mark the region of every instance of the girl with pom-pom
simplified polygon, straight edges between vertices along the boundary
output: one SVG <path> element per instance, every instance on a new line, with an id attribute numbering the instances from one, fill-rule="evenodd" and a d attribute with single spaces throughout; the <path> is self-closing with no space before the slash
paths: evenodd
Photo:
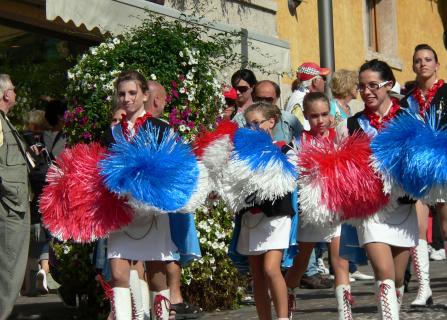
<path id="1" fill-rule="evenodd" d="M 156 319 L 168 319 L 169 309 L 169 290 L 166 283 L 166 266 L 165 261 L 172 261 L 177 250 L 171 238 L 168 214 L 141 214 L 135 215 L 132 223 L 120 231 L 110 234 L 108 241 L 108 257 L 111 269 L 112 288 L 113 294 L 112 301 L 112 311 L 116 320 L 127 320 L 132 319 L 132 301 L 131 296 L 140 295 L 136 292 L 131 292 L 129 285 L 132 280 L 131 273 L 131 261 L 149 261 L 147 270 L 150 290 L 151 288 L 153 314 Z M 146 79 L 138 71 L 127 71 L 120 74 L 116 80 L 117 101 L 121 108 L 125 111 L 119 124 L 107 131 L 103 140 L 104 144 L 109 147 L 123 137 L 128 141 L 140 131 L 149 126 L 158 129 L 159 142 L 164 132 L 170 128 L 166 123 L 154 117 L 149 113 L 145 112 L 144 105 L 148 98 L 148 89 Z M 142 289 L 142 298 L 146 297 Z"/>
<path id="2" fill-rule="evenodd" d="M 311 222 L 303 223 L 304 219 L 301 216 L 300 223 L 300 227 L 298 232 L 299 252 L 295 257 L 293 265 L 288 271 L 285 277 L 289 292 L 289 314 L 293 311 L 298 286 L 303 275 L 307 268 L 312 251 L 317 242 L 330 242 L 330 255 L 335 277 L 336 295 L 340 319 L 347 319 L 352 317 L 351 310 L 351 299 L 348 271 L 348 261 L 339 256 L 340 231 L 341 227 L 337 222 L 327 221 L 323 224 L 315 224 Z M 335 129 L 331 127 L 330 108 L 329 99 L 322 93 L 316 92 L 306 94 L 303 102 L 304 114 L 310 125 L 310 130 L 302 132 L 301 143 L 308 143 L 318 145 L 321 141 L 326 140 L 332 144 L 336 144 L 339 139 Z M 304 190 L 300 188 L 300 194 Z M 311 214 L 318 214 L 315 211 Z"/>
<path id="3" fill-rule="evenodd" d="M 406 198 L 400 198 L 393 210 L 384 217 L 374 216 L 366 220 L 357 228 L 360 245 L 364 247 L 373 267 L 376 283 L 379 305 L 379 309 L 382 319 L 398 319 L 400 306 L 402 302 L 404 288 L 403 283 L 405 270 L 409 259 L 410 249 L 416 245 L 418 240 L 418 230 L 417 219 L 414 201 L 410 201 Z M 365 109 L 347 120 L 349 133 L 362 132 L 372 137 L 376 136 L 381 129 L 400 112 L 400 107 L 397 101 L 390 98 L 390 91 L 396 81 L 391 69 L 385 62 L 374 59 L 362 65 L 359 72 L 359 83 L 358 88 L 365 105 Z"/>
<path id="4" fill-rule="evenodd" d="M 416 74 L 415 86 L 401 102 L 401 106 L 422 117 L 433 107 L 436 114 L 436 118 L 440 128 L 447 123 L 447 86 L 442 79 L 438 79 L 437 72 L 440 67 L 436 51 L 430 46 L 426 44 L 420 44 L 415 47 L 413 55 L 413 70 Z M 419 284 L 418 293 L 416 298 L 411 304 L 412 307 L 421 307 L 432 304 L 432 294 L 430 286 L 429 269 L 429 261 L 428 246 L 426 236 L 428 222 L 429 210 L 428 206 L 420 201 L 417 201 L 416 208 L 419 225 L 419 244 L 411 251 L 412 259 Z M 440 214 L 443 225 L 444 239 L 447 239 L 447 207 L 444 202 L 440 198 L 436 208 Z"/>
<path id="5" fill-rule="evenodd" d="M 240 232 L 237 236 L 236 252 L 248 256 L 250 270 L 254 284 L 254 296 L 259 320 L 271 319 L 271 296 L 278 319 L 288 319 L 287 300 L 287 288 L 281 272 L 281 261 L 283 257 L 283 250 L 289 248 L 289 244 L 291 228 L 291 216 L 293 212 L 290 196 L 271 202 L 266 202 L 243 211 Z M 247 108 L 244 114 L 248 127 L 257 130 L 263 130 L 271 136 L 272 132 L 280 117 L 281 113 L 277 106 L 263 102 L 257 102 Z M 296 154 L 286 145 L 282 144 L 282 151 L 292 157 Z M 289 158 L 295 165 L 296 162 Z"/>

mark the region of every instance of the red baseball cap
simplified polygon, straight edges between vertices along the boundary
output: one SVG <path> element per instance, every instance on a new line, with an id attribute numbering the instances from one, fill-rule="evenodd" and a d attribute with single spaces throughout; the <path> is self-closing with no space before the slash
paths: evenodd
<path id="1" fill-rule="evenodd" d="M 230 89 L 225 90 L 223 94 L 226 99 L 236 100 L 237 98 L 237 93 L 236 89 L 232 88 L 228 88 Z"/>
<path id="2" fill-rule="evenodd" d="M 318 64 L 311 62 L 305 62 L 297 68 L 297 78 L 301 81 L 306 81 L 311 79 L 317 76 L 325 76 L 331 73 L 331 70 L 327 68 L 321 68 Z"/>

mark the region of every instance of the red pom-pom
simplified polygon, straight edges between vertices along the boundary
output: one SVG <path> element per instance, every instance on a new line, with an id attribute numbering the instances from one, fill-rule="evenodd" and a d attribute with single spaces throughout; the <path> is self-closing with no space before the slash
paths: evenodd
<path id="1" fill-rule="evenodd" d="M 221 138 L 226 135 L 230 135 L 230 141 L 233 141 L 234 135 L 238 128 L 237 123 L 229 120 L 225 120 L 220 122 L 214 131 L 205 131 L 199 134 L 195 140 L 193 144 L 194 148 L 194 152 L 198 157 L 202 157 L 205 150 L 211 143 Z"/>
<path id="2" fill-rule="evenodd" d="M 61 240 L 67 240 L 71 239 L 78 242 L 89 242 L 99 238 L 106 237 L 109 233 L 120 229 L 131 222 L 133 217 L 131 209 L 127 206 L 124 200 L 119 198 L 107 190 L 99 173 L 98 162 L 105 157 L 106 149 L 96 143 L 75 145 L 72 149 L 66 149 L 56 160 L 57 167 L 52 165 L 47 175 L 48 184 L 44 189 L 40 202 L 40 207 L 44 223 L 51 233 Z"/>
<path id="3" fill-rule="evenodd" d="M 389 198 L 383 193 L 383 183 L 379 176 L 375 173 L 370 164 L 370 138 L 362 133 L 345 138 L 337 145 L 326 139 L 316 142 L 309 142 L 303 141 L 299 155 L 298 163 L 300 170 L 300 176 L 308 183 L 319 186 L 321 193 L 321 205 L 325 205 L 329 210 L 340 215 L 334 220 L 364 219 L 376 213 L 389 203 Z"/>

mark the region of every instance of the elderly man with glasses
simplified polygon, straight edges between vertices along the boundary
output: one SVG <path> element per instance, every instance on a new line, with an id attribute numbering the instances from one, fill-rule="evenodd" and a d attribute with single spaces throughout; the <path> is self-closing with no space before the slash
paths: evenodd
<path id="1" fill-rule="evenodd" d="M 0 293 L 0 320 L 7 319 L 14 305 L 23 281 L 27 262 L 30 234 L 30 201 L 28 171 L 28 158 L 26 154 L 26 146 L 16 129 L 6 116 L 16 103 L 16 95 L 14 86 L 9 76 L 5 74 L 0 74 Z"/>
<path id="2" fill-rule="evenodd" d="M 322 68 L 317 64 L 312 62 L 305 62 L 297 68 L 297 80 L 299 81 L 299 85 L 290 97 L 286 105 L 285 110 L 294 114 L 298 119 L 306 131 L 310 129 L 309 124 L 305 118 L 303 112 L 303 101 L 306 94 L 310 92 L 320 92 L 324 93 L 325 87 L 325 77 L 331 73 L 330 69 Z"/>
<path id="3" fill-rule="evenodd" d="M 277 141 L 284 141 L 288 143 L 294 138 L 299 138 L 301 133 L 303 129 L 302 125 L 298 122 L 297 118 L 289 112 L 281 110 L 281 117 L 278 123 L 273 130 L 273 139 Z M 281 91 L 279 85 L 272 81 L 268 80 L 262 80 L 257 83 L 254 87 L 253 92 L 253 101 L 255 102 L 262 101 L 276 105 L 280 97 Z"/>

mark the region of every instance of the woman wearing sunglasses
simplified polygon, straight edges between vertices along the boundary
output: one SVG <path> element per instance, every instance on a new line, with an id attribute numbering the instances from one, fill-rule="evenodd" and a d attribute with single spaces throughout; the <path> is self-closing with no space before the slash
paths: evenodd
<path id="1" fill-rule="evenodd" d="M 415 213 L 415 204 L 410 201 L 405 201 L 400 199 L 395 209 L 385 217 L 378 219 L 378 214 L 366 220 L 357 228 L 360 245 L 364 247 L 371 262 L 374 271 L 381 319 L 399 319 L 399 311 L 403 295 L 403 280 L 410 253 L 410 249 L 416 245 L 418 240 L 418 232 L 417 217 Z M 374 137 L 383 128 L 385 123 L 393 119 L 401 111 L 398 101 L 390 97 L 390 92 L 395 83 L 395 79 L 391 69 L 385 62 L 375 59 L 362 65 L 359 72 L 359 82 L 358 87 L 361 97 L 365 104 L 365 109 L 348 119 L 348 129 L 350 134 L 362 132 Z"/>
<path id="2" fill-rule="evenodd" d="M 401 102 L 402 107 L 422 116 L 432 107 L 436 108 L 439 124 L 441 127 L 447 123 L 447 112 L 446 108 L 447 98 L 447 86 L 442 79 L 438 79 L 437 73 L 439 66 L 437 54 L 433 48 L 426 44 L 420 44 L 415 47 L 413 58 L 413 70 L 416 75 L 416 86 Z M 417 297 L 411 304 L 412 307 L 421 307 L 432 304 L 432 293 L 430 288 L 428 247 L 427 243 L 426 234 L 428 222 L 429 210 L 428 206 L 419 200 L 416 205 L 419 227 L 419 243 L 412 251 L 412 259 L 419 286 Z M 437 204 L 436 208 L 441 217 L 444 239 L 447 237 L 447 207 L 444 202 Z"/>

